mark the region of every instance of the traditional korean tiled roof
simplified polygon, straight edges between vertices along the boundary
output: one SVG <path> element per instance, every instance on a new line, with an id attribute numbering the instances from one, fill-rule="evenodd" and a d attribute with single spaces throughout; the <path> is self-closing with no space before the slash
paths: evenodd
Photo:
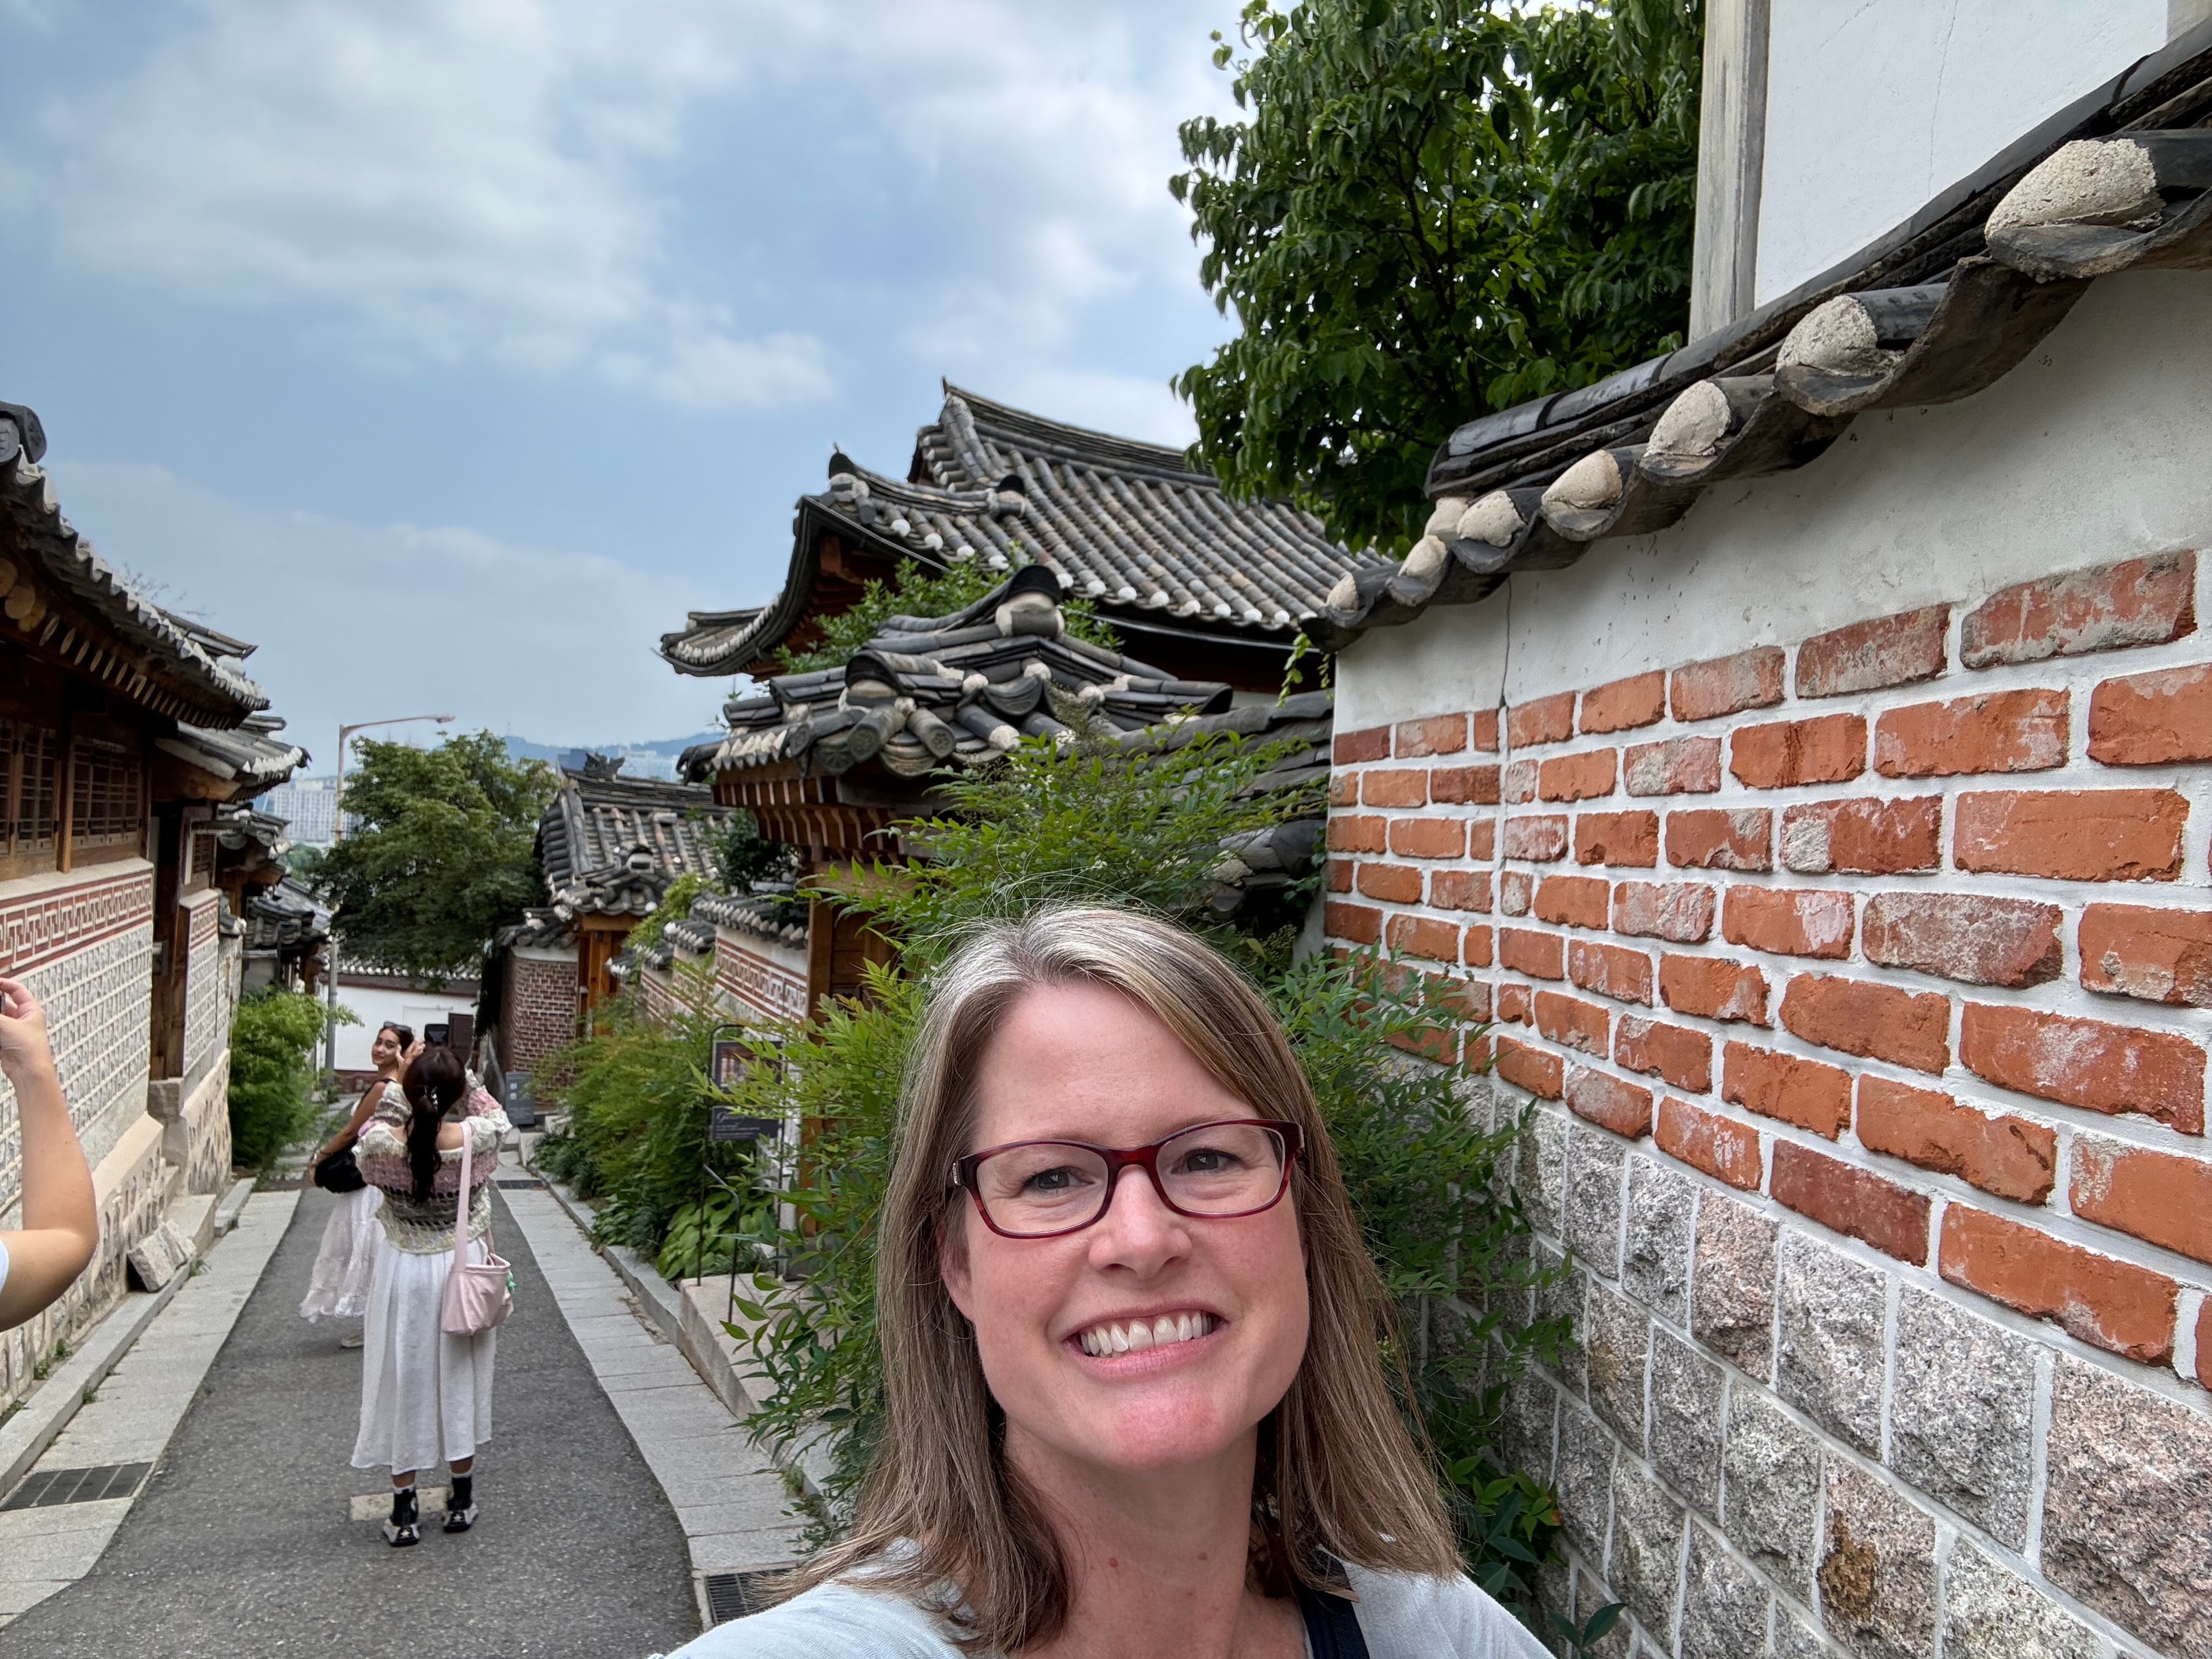
<path id="1" fill-rule="evenodd" d="M 1091 599 L 1100 614 L 1132 632 L 1255 639 L 1287 647 L 1300 616 L 1314 610 L 1346 572 L 1384 562 L 1334 544 L 1314 517 L 1281 502 L 1231 501 L 1212 474 L 1191 471 L 1181 451 L 1047 420 L 948 386 L 938 421 L 921 429 L 908 477 L 897 479 L 835 456 L 828 489 L 800 499 L 793 554 L 783 590 L 766 607 L 691 614 L 686 629 L 663 636 L 660 653 L 682 673 L 714 677 L 743 672 L 779 647 L 809 615 L 818 571 L 817 534 L 830 528 L 848 541 L 937 569 L 972 559 L 995 571 L 1036 561 L 1066 575 L 1070 593 Z"/>
<path id="2" fill-rule="evenodd" d="M 1322 691 L 1237 705 L 1227 684 L 1173 679 L 1137 660 L 1069 636 L 1059 603 L 1062 578 L 1042 565 L 1026 565 L 975 605 L 941 617 L 890 617 L 885 631 L 837 668 L 779 678 L 725 706 L 730 736 L 685 753 L 685 774 L 741 782 L 750 771 L 829 775 L 844 789 L 856 774 L 869 808 L 925 814 L 929 775 L 996 757 L 1029 736 L 1075 741 L 1079 724 L 1135 753 L 1176 748 L 1206 732 L 1234 732 L 1290 747 L 1255 783 L 1261 790 L 1294 789 L 1326 777 L 1333 719 L 1330 695 Z M 1314 816 L 1239 837 L 1224 848 L 1210 902 L 1228 915 L 1254 895 L 1299 880 L 1310 867 L 1323 829 L 1318 805 Z M 691 915 L 723 927 L 793 944 L 805 939 L 805 915 L 781 892 L 696 900 Z"/>
<path id="3" fill-rule="evenodd" d="M 0 612 L 15 629 L 149 709 L 210 730 L 234 728 L 269 701 L 239 665 L 252 647 L 173 616 L 132 591 L 61 514 L 52 477 L 38 464 L 46 440 L 35 416 L 21 405 L 0 404 Z"/>
<path id="4" fill-rule="evenodd" d="M 1340 647 L 1373 628 L 1409 621 L 1431 605 L 1482 599 L 1514 571 L 1566 567 L 1600 538 L 1651 532 L 1675 522 L 1709 487 L 1807 464 L 1863 412 L 1951 402 L 1982 391 L 2025 359 L 2100 276 L 2130 268 L 2204 268 L 2212 263 L 2212 136 L 2196 124 L 2212 119 L 2212 24 L 2201 25 L 2053 118 L 1854 258 L 1710 336 L 1600 383 L 1480 417 L 1453 432 L 1431 465 L 1427 532 L 1401 565 L 1348 574 L 1304 625 L 1317 644 Z"/>
<path id="5" fill-rule="evenodd" d="M 280 856 L 292 846 L 285 833 L 289 821 L 239 803 L 217 808 L 213 824 L 218 844 L 233 852 L 255 848 L 271 858 Z"/>
<path id="6" fill-rule="evenodd" d="M 885 631 L 838 667 L 775 678 L 724 707 L 731 734 L 719 743 L 687 750 L 680 764 L 688 777 L 787 763 L 834 775 L 867 762 L 908 780 L 1012 750 L 1024 736 L 1073 737 L 1072 721 L 1090 715 L 1128 744 L 1161 741 L 1164 732 L 1226 730 L 1304 737 L 1325 748 L 1331 717 L 1327 693 L 1235 708 L 1228 684 L 1176 680 L 1133 659 L 1068 635 L 1059 605 L 1062 577 L 1042 564 L 1031 564 L 977 603 L 945 617 L 890 618 Z"/>
<path id="7" fill-rule="evenodd" d="M 659 939 L 641 949 L 625 951 L 610 961 L 610 969 L 625 973 L 630 966 L 641 963 L 657 970 L 667 971 L 678 958 L 679 951 L 694 959 L 712 952 L 716 939 L 714 925 L 687 917 L 673 921 L 665 925 Z"/>
<path id="8" fill-rule="evenodd" d="M 717 927 L 801 948 L 807 939 L 808 905 L 792 884 L 783 883 L 769 890 L 738 896 L 714 894 L 702 895 L 693 902 L 690 913 L 694 924 L 703 926 L 710 932 Z"/>
<path id="9" fill-rule="evenodd" d="M 329 938 L 330 911 L 307 890 L 288 877 L 274 887 L 249 893 L 246 900 L 246 949 L 259 951 L 315 948 Z"/>
<path id="10" fill-rule="evenodd" d="M 731 817 L 730 809 L 716 805 L 709 790 L 692 785 L 622 776 L 619 759 L 590 754 L 580 769 L 562 769 L 560 787 L 541 815 L 537 847 L 550 901 L 526 913 L 525 921 L 501 932 L 499 945 L 565 943 L 579 915 L 642 917 L 657 908 L 672 882 L 686 875 L 713 878 L 720 867 L 711 836 Z"/>
<path id="11" fill-rule="evenodd" d="M 302 747 L 283 742 L 276 734 L 282 732 L 286 722 L 272 714 L 252 714 L 235 730 L 217 730 L 180 723 L 174 737 L 157 739 L 158 746 L 216 777 L 234 779 L 240 788 L 256 795 L 283 784 L 310 757 Z"/>

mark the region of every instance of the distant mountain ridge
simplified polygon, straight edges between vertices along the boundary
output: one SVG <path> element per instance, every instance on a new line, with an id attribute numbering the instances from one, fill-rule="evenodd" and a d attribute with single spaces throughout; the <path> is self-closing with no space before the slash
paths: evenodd
<path id="1" fill-rule="evenodd" d="M 708 730 L 682 737 L 638 743 L 585 744 L 548 744 L 508 734 L 505 739 L 510 754 L 518 758 L 538 758 L 556 765 L 574 761 L 585 751 L 623 757 L 625 773 L 642 777 L 674 778 L 676 761 L 685 749 L 707 742 L 718 740 L 727 733 L 719 730 Z"/>

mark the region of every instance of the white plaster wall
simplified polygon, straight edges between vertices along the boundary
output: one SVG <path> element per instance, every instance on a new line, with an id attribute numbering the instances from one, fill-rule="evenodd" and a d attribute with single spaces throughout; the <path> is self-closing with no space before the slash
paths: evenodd
<path id="1" fill-rule="evenodd" d="M 1757 299 L 1761 304 L 1852 254 L 2050 116 L 2166 43 L 2168 0 L 1771 0 L 1768 93 L 1756 271 Z"/>
<path id="2" fill-rule="evenodd" d="M 378 1028 L 387 1020 L 409 1025 L 419 1038 L 426 1024 L 433 1020 L 449 1020 L 454 1013 L 474 1014 L 477 994 L 440 993 L 392 988 L 348 985 L 341 981 L 338 989 L 339 1005 L 352 1011 L 362 1023 L 337 1028 L 337 1064 L 340 1070 L 371 1070 L 370 1048 Z"/>
<path id="3" fill-rule="evenodd" d="M 1344 732 L 1437 712 L 1492 706 L 1767 644 L 1788 644 L 1828 629 L 2059 571 L 2173 549 L 2212 546 L 2212 280 L 2188 272 L 2136 272 L 2101 279 L 2035 354 L 1987 391 L 1951 405 L 1864 416 L 1811 465 L 1708 493 L 1680 523 L 1655 536 L 1599 542 L 1567 570 L 1524 573 L 1477 605 L 1435 607 L 1407 627 L 1375 629 L 1340 656 L 1336 728 Z"/>

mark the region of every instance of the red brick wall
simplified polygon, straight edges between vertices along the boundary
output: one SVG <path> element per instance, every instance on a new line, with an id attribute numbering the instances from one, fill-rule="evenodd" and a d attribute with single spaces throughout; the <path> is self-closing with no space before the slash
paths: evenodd
<path id="1" fill-rule="evenodd" d="M 507 1070 L 532 1073 L 544 1058 L 575 1039 L 578 1013 L 576 968 L 573 961 L 530 959 L 516 956 L 509 958 L 501 1012 Z"/>
<path id="2" fill-rule="evenodd" d="M 1326 933 L 1464 977 L 1498 1023 L 1461 1058 L 1494 1065 L 1504 1103 L 1537 1102 L 1520 1182 L 1548 1253 L 1575 1263 L 1555 1305 L 1574 1314 L 1583 1354 L 1508 1396 L 1516 1455 L 1559 1485 L 1575 1564 L 1547 1593 L 1586 1613 L 1603 1594 L 1628 1600 L 1647 1652 L 1755 1652 L 1790 1620 L 1860 1654 L 2101 1652 L 2089 1632 L 2172 1655 L 2212 1655 L 2212 1157 L 2204 1140 L 2212 922 L 2212 649 L 2196 631 L 2197 560 L 2186 554 L 2083 570 L 1723 658 L 1337 737 Z"/>

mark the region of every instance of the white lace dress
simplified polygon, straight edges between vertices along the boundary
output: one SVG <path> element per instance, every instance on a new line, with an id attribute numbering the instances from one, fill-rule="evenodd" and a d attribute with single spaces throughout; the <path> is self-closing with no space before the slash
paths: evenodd
<path id="1" fill-rule="evenodd" d="M 381 1231 L 379 1217 L 384 1200 L 382 1192 L 372 1184 L 360 1190 L 340 1195 L 325 1229 L 301 1313 L 310 1322 L 363 1316 Z"/>

